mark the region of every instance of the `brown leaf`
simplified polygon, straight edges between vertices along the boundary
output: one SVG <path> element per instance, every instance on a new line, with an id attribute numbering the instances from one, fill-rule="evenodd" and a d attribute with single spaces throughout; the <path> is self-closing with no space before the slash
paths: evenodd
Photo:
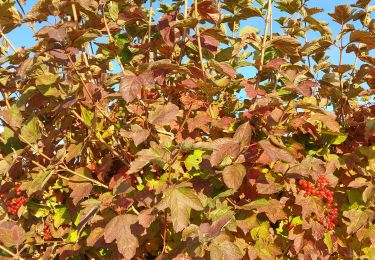
<path id="1" fill-rule="evenodd" d="M 16 245 L 17 246 L 21 245 L 25 239 L 25 230 L 21 227 L 17 225 L 17 223 L 9 221 L 5 221 L 0 223 L 0 240 L 4 245 L 8 247 Z"/>
<path id="2" fill-rule="evenodd" d="M 220 164 L 224 158 L 228 156 L 232 158 L 236 158 L 239 155 L 240 151 L 240 147 L 239 143 L 230 139 L 220 138 L 222 139 L 218 139 L 213 142 L 214 150 L 210 158 L 210 162 L 212 166 L 216 166 Z"/>
<path id="3" fill-rule="evenodd" d="M 73 204 L 76 205 L 77 205 L 79 201 L 80 201 L 84 198 L 89 196 L 93 187 L 91 183 L 87 182 L 69 182 L 69 186 L 72 190 L 70 196 L 73 200 Z"/>
<path id="4" fill-rule="evenodd" d="M 302 95 L 306 97 L 310 97 L 312 94 L 312 86 L 313 88 L 316 84 L 316 83 L 310 80 L 306 80 L 299 83 L 297 89 Z"/>
<path id="5" fill-rule="evenodd" d="M 148 71 L 144 72 L 139 75 L 137 75 L 129 71 L 128 70 L 121 80 L 120 85 L 120 93 L 126 102 L 131 102 L 138 97 L 140 97 L 140 94 L 142 87 L 146 87 L 152 85 L 154 82 L 153 74 L 152 71 Z"/>
<path id="6" fill-rule="evenodd" d="M 287 151 L 283 149 L 277 147 L 267 140 L 262 140 L 258 142 L 258 143 L 269 157 L 274 161 L 281 160 L 285 162 L 294 163 L 296 163 L 297 162 L 295 158 Z"/>
<path id="7" fill-rule="evenodd" d="M 241 164 L 233 164 L 235 165 L 230 165 L 225 167 L 223 171 L 223 180 L 227 187 L 232 189 L 236 192 L 240 187 L 246 174 L 246 168 Z"/>
<path id="8" fill-rule="evenodd" d="M 163 126 L 171 123 L 176 120 L 177 115 L 179 111 L 179 108 L 175 105 L 171 103 L 167 103 L 169 104 L 158 106 L 155 110 L 150 112 L 149 117 L 149 122 L 152 124 L 159 126 Z"/>
<path id="9" fill-rule="evenodd" d="M 237 128 L 235 133 L 232 139 L 240 143 L 241 148 L 243 148 L 249 146 L 251 142 L 252 132 L 252 127 L 251 127 L 249 122 L 245 122 Z"/>
<path id="10" fill-rule="evenodd" d="M 126 258 L 130 259 L 134 256 L 139 245 L 137 237 L 133 235 L 131 228 L 132 225 L 136 223 L 138 219 L 136 215 L 127 214 L 123 215 L 119 215 L 113 218 L 106 226 L 104 232 L 104 238 L 106 243 L 110 243 L 116 240 L 118 249 L 121 254 Z"/>

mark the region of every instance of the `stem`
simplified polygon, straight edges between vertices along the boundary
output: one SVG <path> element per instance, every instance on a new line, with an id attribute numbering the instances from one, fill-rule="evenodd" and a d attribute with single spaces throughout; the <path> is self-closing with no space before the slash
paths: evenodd
<path id="1" fill-rule="evenodd" d="M 109 186 L 106 185 L 94 179 L 88 177 L 84 175 L 78 173 L 70 169 L 64 165 L 65 166 L 60 165 L 59 167 L 64 170 L 68 172 L 78 176 L 91 182 L 99 186 L 103 187 L 107 189 L 109 189 Z"/>
<path id="2" fill-rule="evenodd" d="M 15 53 L 17 53 L 17 51 L 15 47 L 14 46 L 3 32 L 0 28 L 0 34 L 5 40 L 7 42 L 14 52 Z"/>
<path id="3" fill-rule="evenodd" d="M 74 21 L 77 23 L 78 26 L 78 17 L 76 9 L 75 3 L 72 3 L 72 8 Z"/>
<path id="4" fill-rule="evenodd" d="M 114 41 L 109 28 L 108 25 L 107 20 L 105 16 L 104 8 L 103 7 L 102 12 L 103 18 L 106 30 L 109 37 L 110 42 L 114 43 Z M 125 70 L 123 65 L 118 55 L 116 53 L 115 58 L 121 69 L 124 74 L 125 74 Z"/>
<path id="5" fill-rule="evenodd" d="M 163 246 L 162 250 L 161 255 L 165 254 L 166 249 L 167 235 L 167 212 L 168 211 L 164 210 L 164 218 L 163 235 Z"/>
<path id="6" fill-rule="evenodd" d="M 261 46 L 261 52 L 260 63 L 257 80 L 256 83 L 256 88 L 258 88 L 260 81 L 260 76 L 262 73 L 264 62 L 265 51 L 265 47 L 267 39 L 268 30 L 271 16 L 272 10 L 272 0 L 268 0 L 268 5 L 267 14 L 265 22 L 265 26 L 262 43 Z"/>
<path id="7" fill-rule="evenodd" d="M 25 259 L 21 257 L 11 251 L 2 245 L 0 245 L 0 249 L 2 250 L 13 257 L 15 259 L 23 260 Z"/>
<path id="8" fill-rule="evenodd" d="M 181 65 L 182 61 L 186 48 L 185 40 L 186 38 L 187 32 L 187 28 L 184 28 L 183 30 L 183 34 L 181 42 L 182 42 L 182 46 L 181 51 L 179 62 Z M 188 13 L 188 0 L 184 0 L 184 19 L 187 19 Z"/>
<path id="9" fill-rule="evenodd" d="M 199 20 L 195 28 L 197 40 L 198 45 L 199 57 L 201 65 L 201 67 L 204 78 L 206 78 L 205 71 L 205 66 L 203 60 L 202 48 L 201 43 L 199 26 Z M 198 0 L 194 0 L 194 8 L 195 16 L 198 20 Z"/>
<path id="10" fill-rule="evenodd" d="M 150 45 L 151 39 L 152 22 L 152 12 L 153 4 L 153 0 L 150 0 L 149 11 L 148 29 L 148 42 Z M 149 48 L 149 62 L 152 61 L 153 61 L 153 57 L 152 53 L 153 54 L 150 47 Z"/>

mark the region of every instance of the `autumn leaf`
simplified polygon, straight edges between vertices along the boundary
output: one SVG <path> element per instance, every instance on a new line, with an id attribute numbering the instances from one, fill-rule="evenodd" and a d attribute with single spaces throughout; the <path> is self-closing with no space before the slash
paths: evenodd
<path id="1" fill-rule="evenodd" d="M 157 106 L 155 110 L 150 112 L 149 119 L 150 123 L 155 125 L 158 126 L 163 126 L 169 124 L 174 121 L 175 121 L 177 116 L 179 112 L 179 110 L 177 106 L 171 103 L 167 103 L 169 104 Z"/>
<path id="2" fill-rule="evenodd" d="M 133 235 L 131 228 L 133 224 L 137 223 L 138 219 L 136 215 L 128 214 L 123 215 L 119 215 L 112 218 L 110 222 L 105 226 L 104 233 L 104 238 L 106 243 L 112 243 L 115 239 L 117 243 L 117 247 L 119 251 L 125 258 L 130 259 L 134 256 L 139 245 L 137 237 Z"/>
<path id="3" fill-rule="evenodd" d="M 173 227 L 176 232 L 180 232 L 186 227 L 187 227 L 190 221 L 190 213 L 191 209 L 199 211 L 203 209 L 203 206 L 199 198 L 191 187 L 190 183 L 183 183 L 176 186 L 171 187 L 164 193 L 164 197 L 158 205 L 159 210 L 165 210 L 166 208 L 170 208 L 171 214 Z"/>
<path id="4" fill-rule="evenodd" d="M 241 164 L 233 164 L 235 165 L 230 165 L 225 167 L 223 171 L 223 178 L 224 182 L 228 188 L 235 190 L 235 191 L 239 189 L 242 184 L 244 178 L 246 174 L 246 168 Z"/>

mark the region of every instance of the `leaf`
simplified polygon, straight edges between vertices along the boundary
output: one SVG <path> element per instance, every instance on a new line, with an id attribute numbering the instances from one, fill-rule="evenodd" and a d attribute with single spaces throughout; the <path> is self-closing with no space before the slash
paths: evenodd
<path id="1" fill-rule="evenodd" d="M 72 143 L 68 146 L 67 151 L 67 153 L 65 157 L 65 161 L 68 162 L 69 162 L 73 159 L 81 155 L 82 147 L 83 147 L 83 143 L 80 143 L 76 144 Z"/>
<path id="2" fill-rule="evenodd" d="M 58 75 L 54 74 L 44 74 L 37 76 L 37 77 L 35 81 L 35 85 L 38 86 L 44 86 L 42 85 L 48 86 L 53 84 L 56 83 L 59 77 Z"/>
<path id="3" fill-rule="evenodd" d="M 272 223 L 276 223 L 277 220 L 280 220 L 286 218 L 287 216 L 283 209 L 284 205 L 279 201 L 275 199 L 265 200 L 267 199 L 260 199 L 253 201 L 241 207 L 248 210 L 253 209 L 257 209 L 259 213 L 260 213 L 264 212 Z"/>
<path id="4" fill-rule="evenodd" d="M 200 164 L 202 161 L 202 156 L 205 152 L 206 151 L 198 150 L 194 150 L 193 154 L 191 154 L 186 158 L 184 162 L 185 166 L 186 167 L 188 171 L 190 171 L 194 168 L 196 170 L 200 170 Z"/>
<path id="5" fill-rule="evenodd" d="M 301 46 L 299 41 L 296 39 L 291 37 L 283 36 L 276 36 L 278 37 L 274 37 L 272 41 L 272 45 L 274 46 L 282 52 L 292 57 L 297 57 L 300 55 L 299 52 Z"/>
<path id="6" fill-rule="evenodd" d="M 237 157 L 239 155 L 240 151 L 240 147 L 239 143 L 234 141 L 230 139 L 226 139 L 222 138 L 223 139 L 218 139 L 214 141 L 213 146 L 214 146 L 214 150 L 212 154 L 211 153 L 210 161 L 212 166 L 216 166 L 220 164 L 226 157 L 233 158 L 233 159 Z"/>
<path id="7" fill-rule="evenodd" d="M 214 259 L 233 260 L 238 260 L 242 259 L 243 256 L 241 250 L 233 243 L 229 241 L 226 240 L 219 243 L 211 243 L 209 247 L 210 257 L 210 259 Z"/>
<path id="8" fill-rule="evenodd" d="M 68 210 L 69 209 L 65 206 L 58 206 L 54 208 L 53 223 L 55 228 L 59 228 L 62 224 L 69 224 L 70 220 L 70 216 Z"/>
<path id="9" fill-rule="evenodd" d="M 125 258 L 130 259 L 134 257 L 137 249 L 139 245 L 137 237 L 132 234 L 131 226 L 136 223 L 137 223 L 138 219 L 136 215 L 128 214 L 123 215 L 119 215 L 111 219 L 111 220 L 106 226 L 104 232 L 104 238 L 106 243 L 110 243 L 116 240 L 117 242 L 117 247 L 119 251 Z"/>
<path id="10" fill-rule="evenodd" d="M 53 171 L 49 170 L 43 170 L 33 176 L 33 180 L 32 181 L 21 186 L 22 188 L 23 186 L 26 191 L 28 196 L 30 196 L 36 192 L 41 191 L 44 187 L 53 174 Z"/>
<path id="11" fill-rule="evenodd" d="M 266 140 L 262 140 L 258 142 L 258 143 L 269 157 L 274 161 L 280 160 L 286 162 L 292 163 L 296 163 L 297 162 L 296 160 L 290 153 L 283 149 L 277 147 L 272 144 L 271 143 L 270 141 Z"/>
<path id="12" fill-rule="evenodd" d="M 144 72 L 139 75 L 137 75 L 129 71 L 126 71 L 126 73 L 122 78 L 120 82 L 120 93 L 124 100 L 129 103 L 136 99 L 140 94 L 142 87 L 147 87 L 153 84 L 154 80 L 153 73 L 149 71 Z"/>
<path id="13" fill-rule="evenodd" d="M 202 223 L 199 227 L 199 233 L 200 239 L 201 241 L 208 240 L 209 240 L 215 237 L 219 236 L 220 233 L 223 227 L 228 224 L 232 217 L 228 216 L 225 216 L 215 221 L 210 225 L 209 223 Z"/>
<path id="14" fill-rule="evenodd" d="M 245 122 L 247 123 L 244 123 L 237 128 L 234 137 L 233 135 L 233 140 L 234 140 L 240 143 L 240 145 L 241 149 L 242 149 L 250 145 L 251 141 L 252 134 L 252 130 L 249 122 Z"/>
<path id="15" fill-rule="evenodd" d="M 223 74 L 229 77 L 230 78 L 235 78 L 238 73 L 234 69 L 224 62 L 219 62 L 215 60 L 211 59 L 213 60 L 210 60 L 210 64 L 221 74 Z"/>
<path id="16" fill-rule="evenodd" d="M 81 116 L 84 122 L 87 126 L 91 126 L 92 124 L 92 122 L 94 118 L 94 113 L 90 110 L 85 107 L 85 106 L 82 105 L 80 106 L 81 110 Z"/>
<path id="17" fill-rule="evenodd" d="M 350 5 L 348 4 L 344 5 L 340 5 L 336 6 L 335 7 L 334 13 L 328 13 L 328 15 L 332 17 L 335 22 L 339 24 L 344 24 L 351 20 L 352 18 L 352 13 L 355 11 L 350 9 Z"/>
<path id="18" fill-rule="evenodd" d="M 230 165 L 225 167 L 223 171 L 223 180 L 227 187 L 232 189 L 236 192 L 240 187 L 246 174 L 246 168 L 241 164 L 233 164 L 235 165 Z"/>
<path id="19" fill-rule="evenodd" d="M 343 212 L 343 216 L 348 219 L 350 220 L 348 221 L 344 221 L 345 224 L 346 222 L 347 233 L 349 234 L 353 234 L 357 232 L 361 228 L 366 226 L 370 218 L 372 220 L 375 214 L 373 210 L 368 209 L 364 210 L 355 208 L 350 210 Z"/>
<path id="20" fill-rule="evenodd" d="M 375 48 L 375 33 L 371 32 L 361 31 L 356 30 L 350 33 L 350 42 L 359 42 L 367 45 L 368 49 L 371 50 Z"/>
<path id="21" fill-rule="evenodd" d="M 18 246 L 22 244 L 26 238 L 25 235 L 25 230 L 21 227 L 17 225 L 17 223 L 9 221 L 5 221 L 0 223 L 0 240 L 4 245 L 8 247 L 13 246 Z"/>
<path id="22" fill-rule="evenodd" d="M 31 143 L 35 143 L 37 140 L 41 138 L 41 134 L 39 130 L 39 121 L 37 117 L 38 116 L 33 116 L 25 123 L 21 129 L 21 136 L 27 141 Z M 20 140 L 23 141 L 23 139 Z"/>
<path id="23" fill-rule="evenodd" d="M 157 106 L 155 110 L 151 111 L 149 115 L 149 119 L 150 123 L 155 125 L 158 126 L 163 126 L 171 123 L 176 120 L 177 115 L 179 112 L 179 108 L 175 105 L 171 103 L 167 103 L 169 104 Z"/>
<path id="24" fill-rule="evenodd" d="M 191 184 L 187 183 L 183 183 L 175 186 L 171 186 L 168 190 L 164 192 L 164 196 L 162 200 L 157 207 L 161 210 L 168 208 L 171 210 L 171 215 L 173 227 L 176 232 L 180 232 L 189 225 L 190 219 L 190 210 L 193 209 L 198 211 L 203 210 L 203 206 L 199 198 L 191 187 Z"/>
<path id="25" fill-rule="evenodd" d="M 80 182 L 69 182 L 69 186 L 72 190 L 71 194 L 70 192 L 70 197 L 72 198 L 74 206 L 75 205 L 77 205 L 79 201 L 83 199 L 84 198 L 89 196 L 93 187 L 91 183 L 82 181 Z"/>

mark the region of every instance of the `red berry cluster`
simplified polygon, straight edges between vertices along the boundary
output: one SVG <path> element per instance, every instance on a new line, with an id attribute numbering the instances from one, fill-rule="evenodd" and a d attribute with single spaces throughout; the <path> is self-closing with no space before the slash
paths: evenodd
<path id="1" fill-rule="evenodd" d="M 15 194 L 20 197 L 15 197 L 11 199 L 9 198 L 5 199 L 5 204 L 7 207 L 7 212 L 16 216 L 20 207 L 26 203 L 27 202 L 27 198 L 23 196 L 21 191 L 19 185 L 16 185 L 14 189 Z M 8 195 L 4 194 L 1 194 L 0 197 L 2 199 L 3 199 Z"/>
<path id="2" fill-rule="evenodd" d="M 326 188 L 331 186 L 331 184 L 327 178 L 323 176 L 320 176 L 315 185 L 305 180 L 301 179 L 297 182 L 302 188 L 297 187 L 297 192 L 304 190 L 305 192 L 304 197 L 312 196 L 316 196 L 322 199 L 326 206 L 325 213 L 325 217 L 319 220 L 328 230 L 332 230 L 338 222 L 338 204 L 333 202 L 333 197 L 334 193 Z"/>
<path id="3" fill-rule="evenodd" d="M 50 230 L 47 224 L 44 224 L 44 232 L 43 237 L 45 241 L 51 240 L 52 239 L 52 235 Z"/>

